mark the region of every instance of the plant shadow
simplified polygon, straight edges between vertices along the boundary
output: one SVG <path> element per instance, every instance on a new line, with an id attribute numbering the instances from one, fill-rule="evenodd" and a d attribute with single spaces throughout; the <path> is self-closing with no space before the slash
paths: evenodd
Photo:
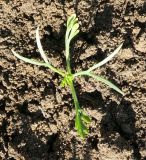
<path id="1" fill-rule="evenodd" d="M 137 141 L 138 139 L 136 133 L 136 129 L 135 124 L 136 120 L 135 118 L 136 114 L 132 107 L 130 102 L 123 97 L 118 103 L 116 101 L 107 99 L 108 100 L 103 100 L 101 93 L 95 90 L 95 91 L 90 93 L 86 92 L 82 93 L 80 96 L 80 101 L 84 109 L 85 108 L 90 106 L 91 111 L 92 110 L 96 110 L 103 115 L 101 119 L 100 126 L 100 132 L 101 136 L 100 139 L 102 139 L 100 143 L 105 144 L 116 146 L 121 151 L 126 149 L 128 150 L 131 146 L 133 154 L 131 155 L 133 159 L 140 160 L 141 156 L 138 143 Z M 98 135 L 95 134 L 94 136 L 97 138 L 92 137 L 92 136 L 87 139 L 87 145 L 89 141 L 91 145 L 90 147 L 93 149 L 96 149 L 98 153 Z M 87 150 L 87 154 L 90 155 L 89 150 Z M 93 117 L 93 121 L 96 121 L 95 117 L 94 119 Z M 86 153 L 85 156 L 86 158 Z"/>

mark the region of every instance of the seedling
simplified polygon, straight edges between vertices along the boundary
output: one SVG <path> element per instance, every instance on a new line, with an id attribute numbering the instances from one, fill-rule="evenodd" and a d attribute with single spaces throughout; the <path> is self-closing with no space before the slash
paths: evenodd
<path id="1" fill-rule="evenodd" d="M 31 59 L 26 58 L 18 54 L 13 50 L 12 51 L 15 56 L 21 60 L 22 60 L 25 62 L 33 64 L 40 66 L 48 67 L 48 68 L 57 73 L 62 77 L 61 86 L 62 87 L 64 87 L 69 86 L 71 91 L 74 102 L 76 115 L 75 118 L 75 128 L 80 136 L 83 138 L 89 133 L 89 125 L 87 125 L 91 122 L 91 118 L 81 109 L 76 93 L 74 85 L 74 81 L 76 77 L 81 76 L 88 76 L 94 78 L 94 79 L 103 83 L 104 83 L 118 92 L 123 95 L 125 94 L 116 86 L 109 81 L 105 79 L 102 77 L 95 75 L 92 71 L 108 62 L 110 60 L 119 52 L 122 46 L 122 44 L 112 53 L 106 58 L 100 62 L 94 65 L 90 68 L 88 70 L 82 71 L 76 73 L 72 73 L 72 71 L 70 63 L 71 59 L 70 58 L 70 45 L 71 41 L 79 32 L 79 28 L 78 19 L 75 14 L 73 14 L 68 18 L 67 23 L 67 28 L 65 38 L 65 53 L 66 61 L 67 67 L 66 65 L 66 70 L 61 70 L 57 68 L 54 67 L 48 60 L 47 56 L 44 52 L 40 41 L 39 32 L 39 27 L 37 28 L 36 33 L 36 40 L 38 48 L 42 58 L 43 58 L 44 62 L 38 61 Z"/>

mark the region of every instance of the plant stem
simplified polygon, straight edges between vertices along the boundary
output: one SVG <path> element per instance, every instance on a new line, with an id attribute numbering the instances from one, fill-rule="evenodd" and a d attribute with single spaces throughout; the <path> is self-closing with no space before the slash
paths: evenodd
<path id="1" fill-rule="evenodd" d="M 71 70 L 70 59 L 69 46 L 70 45 L 69 42 L 66 42 L 66 46 L 65 44 L 66 50 L 66 58 L 67 70 L 68 74 L 71 74 Z"/>
<path id="2" fill-rule="evenodd" d="M 54 66 L 46 64 L 46 66 L 50 68 L 50 69 L 64 77 L 65 75 L 65 73 L 59 69 L 55 68 Z"/>
<path id="3" fill-rule="evenodd" d="M 74 102 L 75 105 L 76 115 L 79 114 L 80 110 L 81 110 L 78 100 L 75 89 L 73 82 L 74 81 L 71 81 L 70 86 L 71 91 Z"/>

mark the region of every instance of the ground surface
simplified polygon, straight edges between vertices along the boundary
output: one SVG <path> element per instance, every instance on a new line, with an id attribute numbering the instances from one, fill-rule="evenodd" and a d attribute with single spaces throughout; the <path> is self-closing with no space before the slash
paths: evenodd
<path id="1" fill-rule="evenodd" d="M 75 160 L 142 160 L 146 160 L 146 60 L 146 0 L 80 0 L 82 1 L 48 0 L 2 0 L 0 3 L 0 66 L 0 159 L 5 160 L 62 160 L 66 159 Z M 106 65 L 95 71 L 96 74 L 100 74 L 113 82 L 127 94 L 124 97 L 100 83 L 96 82 L 92 79 L 81 78 L 76 80 L 75 84 L 81 106 L 92 118 L 92 122 L 90 126 L 90 134 L 83 142 L 78 136 L 74 128 L 74 119 L 75 113 L 72 98 L 68 89 L 62 89 L 58 87 L 61 81 L 58 75 L 45 68 L 24 63 L 12 55 L 11 48 L 24 56 L 37 59 L 41 59 L 36 46 L 35 37 L 35 30 L 38 25 L 40 26 L 41 41 L 51 63 L 60 68 L 65 68 L 64 47 L 64 38 L 66 27 L 66 22 L 67 16 L 74 12 L 77 14 L 80 24 L 80 33 L 74 40 L 72 47 L 72 67 L 75 72 L 87 68 L 93 64 L 103 59 L 120 44 L 124 42 L 122 51 Z M 45 118 L 40 110 L 40 106 L 47 114 Z"/>

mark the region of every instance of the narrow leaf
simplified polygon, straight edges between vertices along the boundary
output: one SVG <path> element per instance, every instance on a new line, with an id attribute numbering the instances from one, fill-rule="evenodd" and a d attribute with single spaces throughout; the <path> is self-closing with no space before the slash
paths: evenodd
<path id="1" fill-rule="evenodd" d="M 12 51 L 12 52 L 15 56 L 21 60 L 23 60 L 23 61 L 28 63 L 37 65 L 42 66 L 48 67 L 49 66 L 45 63 L 31 59 L 24 57 L 18 54 L 13 50 Z"/>
<path id="2" fill-rule="evenodd" d="M 78 23 L 74 25 L 69 36 L 69 40 L 70 42 L 73 38 L 74 37 L 79 33 L 78 27 L 79 29 L 79 24 Z"/>
<path id="3" fill-rule="evenodd" d="M 85 137 L 88 133 L 89 131 L 87 127 L 86 127 L 82 121 L 80 116 L 78 115 L 76 115 L 75 126 L 75 128 L 80 136 L 83 138 L 85 138 Z"/>
<path id="4" fill-rule="evenodd" d="M 47 59 L 48 59 L 46 55 L 43 50 L 40 40 L 39 31 L 39 27 L 37 27 L 36 34 L 36 40 L 38 48 L 42 58 L 43 58 L 46 63 L 49 63 Z"/>
<path id="5" fill-rule="evenodd" d="M 76 17 L 76 14 L 73 14 L 68 18 L 67 23 L 67 29 L 70 25 L 71 21 L 74 21 Z"/>
<path id="6" fill-rule="evenodd" d="M 59 69 L 57 69 L 53 66 L 48 63 L 46 63 L 39 61 L 35 61 L 37 60 L 27 58 L 22 56 L 18 54 L 13 50 L 12 51 L 12 52 L 15 56 L 21 60 L 23 60 L 23 61 L 28 63 L 37 65 L 47 67 L 51 69 L 53 71 L 63 76 L 63 78 L 65 74 L 64 73 L 64 72 Z"/>
<path id="7" fill-rule="evenodd" d="M 76 18 L 76 14 L 72 14 L 68 19 L 67 22 L 67 26 L 66 37 L 66 41 L 69 41 L 69 38 L 72 30 L 77 23 L 78 25 L 78 18 Z"/>
<path id="8" fill-rule="evenodd" d="M 122 47 L 123 43 L 115 50 L 115 51 L 106 58 L 100 62 L 94 65 L 90 68 L 88 70 L 89 72 L 103 65 L 109 61 L 119 52 Z"/>
<path id="9" fill-rule="evenodd" d="M 78 19 L 76 18 L 77 19 L 72 19 L 69 26 L 67 27 L 66 36 L 66 41 L 70 42 L 68 41 L 70 41 L 70 36 L 74 27 L 77 25 L 78 25 Z"/>
<path id="10" fill-rule="evenodd" d="M 124 94 L 119 88 L 109 81 L 103 78 L 92 73 L 87 73 L 88 76 L 90 76 L 98 81 L 100 81 L 104 83 L 110 87 L 111 88 L 115 90 L 124 96 Z"/>
<path id="11" fill-rule="evenodd" d="M 75 128 L 81 137 L 84 137 L 84 133 L 82 127 L 81 118 L 80 120 L 80 115 L 76 114 L 75 123 Z"/>
<path id="12" fill-rule="evenodd" d="M 83 134 L 83 138 L 85 138 L 85 136 L 89 133 L 89 129 L 87 128 L 83 122 L 82 123 L 82 128 Z"/>
<path id="13" fill-rule="evenodd" d="M 85 123 L 90 123 L 91 121 L 90 117 L 83 112 L 82 111 L 81 118 Z"/>
<path id="14" fill-rule="evenodd" d="M 67 80 L 63 79 L 60 84 L 60 85 L 62 88 L 65 87 L 66 83 L 66 81 Z"/>

